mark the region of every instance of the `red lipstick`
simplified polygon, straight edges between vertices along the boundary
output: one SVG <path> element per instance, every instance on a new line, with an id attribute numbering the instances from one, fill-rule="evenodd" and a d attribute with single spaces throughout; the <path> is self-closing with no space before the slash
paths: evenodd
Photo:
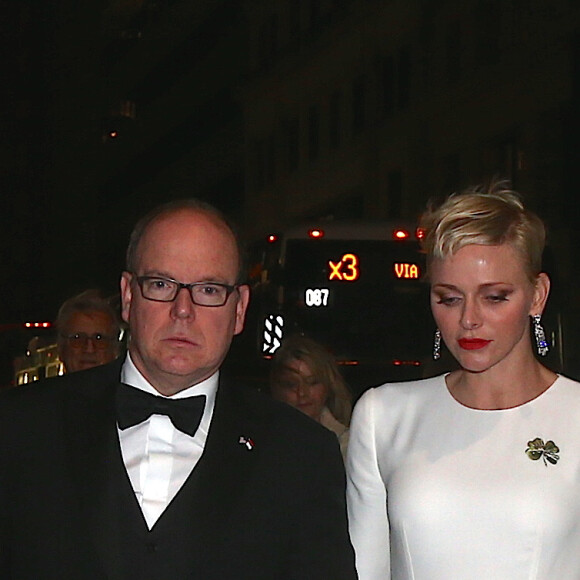
<path id="1" fill-rule="evenodd" d="M 466 338 L 458 339 L 458 343 L 460 347 L 466 350 L 475 350 L 483 348 L 492 341 L 488 340 L 476 338 L 470 339 Z"/>

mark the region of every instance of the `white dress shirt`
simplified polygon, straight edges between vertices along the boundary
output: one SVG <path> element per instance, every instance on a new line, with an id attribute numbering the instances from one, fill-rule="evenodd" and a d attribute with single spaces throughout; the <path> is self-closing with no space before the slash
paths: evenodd
<path id="1" fill-rule="evenodd" d="M 125 467 L 148 528 L 151 529 L 185 482 L 199 460 L 203 452 L 213 412 L 218 383 L 219 372 L 216 373 L 204 381 L 167 398 L 176 399 L 198 395 L 206 395 L 206 402 L 200 424 L 194 436 L 192 437 L 176 429 L 168 416 L 155 414 L 145 421 L 124 430 L 117 429 Z M 121 382 L 156 396 L 162 396 L 143 376 L 135 366 L 128 353 L 121 371 Z"/>

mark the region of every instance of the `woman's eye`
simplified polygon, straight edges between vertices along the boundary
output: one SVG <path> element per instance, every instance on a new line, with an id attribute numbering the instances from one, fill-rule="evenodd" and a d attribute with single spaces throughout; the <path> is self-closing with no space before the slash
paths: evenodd
<path id="1" fill-rule="evenodd" d="M 507 295 L 503 294 L 499 294 L 501 295 L 490 295 L 486 298 L 490 301 L 493 302 L 500 302 L 507 301 Z"/>
<path id="2" fill-rule="evenodd" d="M 443 296 L 438 299 L 437 303 L 443 305 L 450 306 L 455 304 L 460 300 L 459 297 L 451 296 Z"/>

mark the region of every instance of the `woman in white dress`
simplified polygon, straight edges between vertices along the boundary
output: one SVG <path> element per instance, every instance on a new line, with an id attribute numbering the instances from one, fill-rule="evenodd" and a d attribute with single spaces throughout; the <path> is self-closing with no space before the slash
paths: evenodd
<path id="1" fill-rule="evenodd" d="M 434 356 L 439 356 L 441 338 L 459 364 L 459 370 L 424 381 L 384 385 L 365 392 L 353 413 L 347 462 L 349 518 L 360 580 L 580 580 L 580 384 L 556 374 L 541 364 L 533 353 L 545 354 L 548 347 L 540 321 L 551 283 L 540 267 L 546 232 L 540 219 L 524 208 L 518 195 L 496 184 L 484 192 L 481 187 L 451 196 L 438 208 L 428 210 L 423 219 L 431 289 L 431 306 L 436 325 Z"/>

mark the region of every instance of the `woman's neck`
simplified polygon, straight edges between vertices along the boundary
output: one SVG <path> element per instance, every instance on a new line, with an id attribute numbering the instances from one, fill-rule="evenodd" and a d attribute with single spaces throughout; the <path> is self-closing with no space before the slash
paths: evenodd
<path id="1" fill-rule="evenodd" d="M 537 397 L 550 387 L 558 376 L 538 362 L 532 355 L 531 359 L 522 364 L 513 364 L 506 368 L 507 365 L 497 365 L 482 372 L 474 372 L 463 369 L 452 372 L 447 378 L 447 386 L 450 393 L 456 400 L 465 406 L 472 408 L 486 410 L 506 409 L 517 407 Z"/>

